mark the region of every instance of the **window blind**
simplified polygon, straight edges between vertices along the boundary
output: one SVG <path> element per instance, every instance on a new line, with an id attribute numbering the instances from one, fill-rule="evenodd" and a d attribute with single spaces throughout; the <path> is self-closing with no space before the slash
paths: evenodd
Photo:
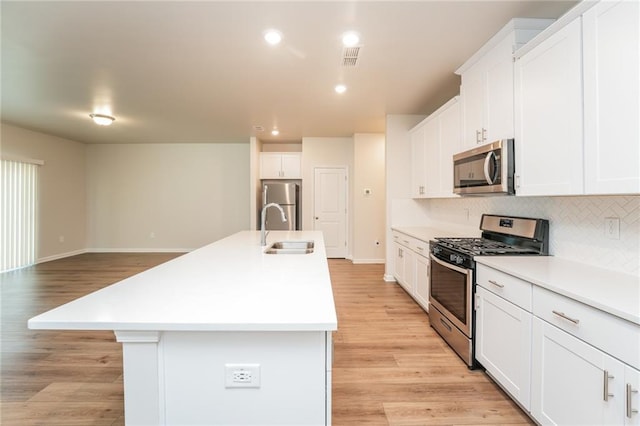
<path id="1" fill-rule="evenodd" d="M 16 161 L 1 159 L 0 171 L 0 271 L 2 272 L 27 266 L 35 263 L 36 249 L 37 195 L 38 167 L 37 163 Z"/>

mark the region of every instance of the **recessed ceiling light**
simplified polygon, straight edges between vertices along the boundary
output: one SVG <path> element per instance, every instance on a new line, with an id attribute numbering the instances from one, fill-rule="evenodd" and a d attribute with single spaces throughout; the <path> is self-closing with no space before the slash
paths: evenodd
<path id="1" fill-rule="evenodd" d="M 271 45 L 276 45 L 280 43 L 282 39 L 282 35 L 279 31 L 272 29 L 271 30 L 267 30 L 264 35 L 264 38 L 267 43 Z"/>
<path id="2" fill-rule="evenodd" d="M 279 130 L 275 129 L 274 128 L 271 132 L 272 135 L 275 136 L 279 135 Z"/>
<path id="3" fill-rule="evenodd" d="M 355 46 L 359 43 L 360 39 L 358 33 L 357 33 L 353 31 L 350 31 L 343 34 L 342 39 L 343 45 L 346 47 L 351 47 Z"/>
<path id="4" fill-rule="evenodd" d="M 111 125 L 115 119 L 115 117 L 109 115 L 92 113 L 88 115 L 93 119 L 93 120 L 96 124 L 100 125 L 105 126 Z"/>
<path id="5" fill-rule="evenodd" d="M 337 84 L 334 89 L 336 92 L 337 93 L 341 94 L 345 92 L 346 92 L 347 88 L 346 86 L 342 84 Z"/>

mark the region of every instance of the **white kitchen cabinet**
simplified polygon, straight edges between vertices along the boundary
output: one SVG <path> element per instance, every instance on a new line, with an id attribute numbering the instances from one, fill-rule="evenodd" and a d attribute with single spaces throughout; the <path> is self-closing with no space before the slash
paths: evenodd
<path id="1" fill-rule="evenodd" d="M 623 389 L 625 365 L 603 352 L 548 323 L 538 318 L 534 318 L 533 327 L 532 397 L 531 404 L 531 413 L 542 425 L 624 425 L 625 397 Z"/>
<path id="2" fill-rule="evenodd" d="M 457 96 L 446 103 L 410 131 L 412 154 L 412 185 L 411 192 L 413 198 L 435 198 L 454 197 L 453 188 L 453 169 L 452 156 L 461 149 L 461 113 Z"/>
<path id="3" fill-rule="evenodd" d="M 428 255 L 429 251 L 429 246 L 428 241 L 423 241 L 399 232 L 393 231 L 395 258 L 394 278 L 417 303 L 427 312 L 429 308 L 429 274 L 430 272 Z"/>
<path id="4" fill-rule="evenodd" d="M 640 1 L 602 1 L 583 14 L 584 105 L 584 124 L 585 194 L 640 193 L 640 127 L 637 122 L 640 115 L 639 87 L 640 83 L 640 51 L 638 44 L 640 37 Z"/>
<path id="5" fill-rule="evenodd" d="M 301 153 L 295 152 L 286 153 L 270 152 L 264 152 L 260 154 L 260 175 L 261 179 L 301 179 Z"/>
<path id="6" fill-rule="evenodd" d="M 516 64 L 516 140 L 516 194 L 525 196 L 532 195 L 570 195 L 583 193 L 583 171 L 582 142 L 583 138 L 582 103 L 581 22 L 579 17 L 520 58 Z"/>
<path id="7" fill-rule="evenodd" d="M 472 148 L 477 145 L 514 137 L 514 87 L 513 52 L 549 25 L 554 20 L 542 19 L 514 19 L 486 43 L 481 49 L 455 72 L 461 76 L 461 100 L 463 116 L 463 150 Z"/>
<path id="8" fill-rule="evenodd" d="M 638 375 L 640 332 L 639 326 L 543 288 L 533 287 L 532 373 L 531 414 L 542 424 L 612 425 L 639 424 L 638 413 L 632 413 L 638 406 L 638 397 L 634 390 L 638 390 Z"/>
<path id="9" fill-rule="evenodd" d="M 640 425 L 640 371 L 629 366 L 625 366 L 625 371 L 623 383 L 624 387 L 625 408 L 624 406 L 624 425 L 631 425 L 636 426 Z"/>
<path id="10" fill-rule="evenodd" d="M 475 336 L 476 340 L 475 353 L 476 358 L 491 376 L 495 380 L 523 407 L 528 410 L 530 406 L 531 372 L 531 328 L 532 314 L 525 309 L 531 307 L 531 284 L 517 279 L 482 265 L 478 265 L 478 283 L 476 291 L 476 321 Z M 524 308 L 514 303 L 523 302 Z"/>
<path id="11" fill-rule="evenodd" d="M 638 46 L 640 19 L 640 6 L 637 1 L 622 1 L 582 2 L 530 44 L 515 54 L 515 65 L 516 195 L 559 195 L 636 194 L 640 192 L 640 128 L 637 121 L 640 111 L 639 85 L 640 57 Z"/>
<path id="12" fill-rule="evenodd" d="M 429 300 L 430 266 L 430 261 L 428 257 L 417 254 L 416 253 L 414 257 L 415 263 L 415 290 L 414 298 L 422 307 L 425 311 L 429 312 Z"/>

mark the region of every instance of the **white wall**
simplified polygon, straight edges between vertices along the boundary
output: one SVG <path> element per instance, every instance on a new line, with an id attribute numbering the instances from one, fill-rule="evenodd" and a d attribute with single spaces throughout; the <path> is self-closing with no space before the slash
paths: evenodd
<path id="1" fill-rule="evenodd" d="M 353 263 L 385 263 L 385 246 L 386 242 L 385 219 L 385 136 L 381 134 L 354 134 L 354 141 L 353 202 L 355 220 L 353 224 L 353 234 L 354 238 L 353 251 Z M 365 189 L 370 189 L 370 194 L 365 194 Z M 374 244 L 378 241 L 379 245 Z"/>
<path id="2" fill-rule="evenodd" d="M 1 148 L 2 154 L 10 154 L 15 156 L 42 160 L 46 163 L 39 168 L 39 185 L 38 236 L 36 259 L 40 262 L 70 255 L 84 251 L 86 244 L 86 200 L 85 182 L 86 178 L 85 155 L 85 144 L 41 133 L 2 123 L 0 132 Z"/>
<path id="3" fill-rule="evenodd" d="M 130 251 L 135 250 L 152 251 L 193 249 L 249 227 L 250 214 L 249 181 L 250 177 L 249 144 L 101 144 L 87 146 L 87 181 L 89 229 L 88 234 L 88 249 L 100 251 Z"/>
<path id="4" fill-rule="evenodd" d="M 313 215 L 314 203 L 313 193 L 314 189 L 314 168 L 319 167 L 344 166 L 348 168 L 349 189 L 348 200 L 349 222 L 353 224 L 353 189 L 352 185 L 353 177 L 354 145 L 353 138 L 323 138 L 309 137 L 303 139 L 302 144 L 303 160 L 302 205 L 302 230 L 314 230 L 314 224 Z M 348 230 L 349 235 L 348 240 L 349 252 L 348 256 L 351 257 L 353 248 L 353 226 L 350 226 Z"/>

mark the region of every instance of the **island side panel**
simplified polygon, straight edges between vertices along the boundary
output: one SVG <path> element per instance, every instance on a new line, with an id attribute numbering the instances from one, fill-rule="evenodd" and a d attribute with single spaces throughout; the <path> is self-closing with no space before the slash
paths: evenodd
<path id="1" fill-rule="evenodd" d="M 318 425 L 331 423 L 326 411 L 330 405 L 329 395 L 331 390 L 327 344 L 332 334 L 324 331 L 260 332 L 163 332 L 161 345 L 164 372 L 163 376 L 166 424 L 181 425 L 221 424 L 230 425 L 249 424 L 278 425 Z M 260 388 L 228 388 L 225 384 L 225 368 L 226 364 L 258 364 L 260 371 Z"/>
<path id="2" fill-rule="evenodd" d="M 162 409 L 163 402 L 161 396 L 159 349 L 160 333 L 156 331 L 115 331 L 116 340 L 123 344 L 123 369 L 125 420 L 127 425 L 157 425 L 164 424 Z"/>

